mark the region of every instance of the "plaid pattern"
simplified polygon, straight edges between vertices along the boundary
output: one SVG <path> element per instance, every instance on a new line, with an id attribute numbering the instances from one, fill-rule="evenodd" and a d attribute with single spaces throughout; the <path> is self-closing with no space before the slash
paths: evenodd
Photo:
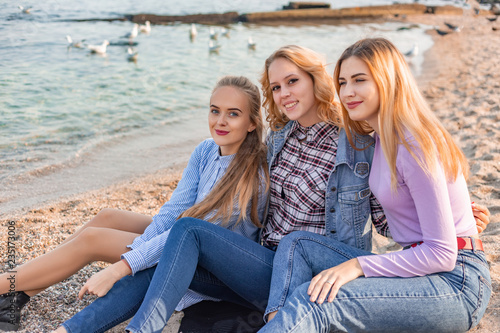
<path id="1" fill-rule="evenodd" d="M 264 244 L 268 246 L 274 246 L 278 244 L 282 237 L 293 231 L 300 230 L 308 231 L 320 234 L 325 234 L 325 192 L 330 174 L 335 165 L 339 133 L 338 127 L 322 122 L 306 128 L 296 122 L 291 130 L 291 134 L 271 167 L 268 220 L 263 235 Z"/>
<path id="2" fill-rule="evenodd" d="M 386 237 L 391 237 L 385 214 L 381 205 L 376 198 L 372 193 L 370 197 L 371 214 L 372 222 L 376 229 L 378 233 Z"/>

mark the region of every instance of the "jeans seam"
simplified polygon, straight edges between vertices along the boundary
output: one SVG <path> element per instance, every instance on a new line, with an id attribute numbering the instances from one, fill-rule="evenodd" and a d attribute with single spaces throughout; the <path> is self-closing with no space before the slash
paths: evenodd
<path id="1" fill-rule="evenodd" d="M 137 304 L 137 305 L 130 310 L 129 310 L 112 321 L 100 326 L 92 331 L 94 333 L 104 332 L 112 328 L 128 319 L 128 315 L 131 314 L 131 318 L 135 312 L 132 310 L 137 307 L 138 310 L 138 305 L 140 305 L 141 304 Z M 68 333 L 72 333 L 74 332 L 66 322 L 65 322 L 61 324 L 65 329 Z M 70 318 L 68 321 L 72 320 Z"/>
<path id="2" fill-rule="evenodd" d="M 471 329 L 476 324 L 477 320 L 477 314 L 482 305 L 483 295 L 483 284 L 481 280 L 481 276 L 478 276 L 479 288 L 477 304 L 476 308 L 474 310 L 471 315 L 471 326 L 468 328 Z"/>
<path id="3" fill-rule="evenodd" d="M 214 232 L 211 230 L 206 229 L 202 226 L 190 226 L 186 229 L 187 231 L 194 230 L 204 230 L 219 238 L 219 240 L 229 244 L 224 237 L 220 237 L 218 233 Z M 233 246 L 244 252 L 263 263 L 269 266 L 269 267 L 273 267 L 273 264 L 269 265 L 266 261 L 262 260 L 261 259 L 260 257 L 256 256 L 252 253 L 234 243 L 229 243 Z"/>
<path id="4" fill-rule="evenodd" d="M 343 251 L 339 251 L 339 249 L 335 247 L 330 246 L 330 244 L 326 243 L 314 238 L 305 236 L 301 236 L 303 237 L 297 238 L 297 240 L 306 240 L 315 242 L 320 244 L 341 255 L 348 259 L 352 259 L 352 256 L 348 254 Z"/>
<path id="5" fill-rule="evenodd" d="M 125 314 L 123 314 L 117 319 L 105 325 L 101 326 L 101 329 L 103 330 L 93 331 L 96 332 L 104 332 L 112 328 L 128 319 L 128 314 L 132 314 L 131 318 L 139 308 L 137 305 L 134 307 L 138 309 L 135 312 L 132 310 L 127 311 Z"/>
<path id="6" fill-rule="evenodd" d="M 298 321 L 294 327 L 291 327 L 290 332 L 291 332 L 295 331 L 306 318 L 307 317 L 315 310 L 315 307 L 317 307 L 317 304 L 315 303 L 314 302 L 310 308 L 310 310 L 305 313 L 301 320 Z"/>
<path id="7" fill-rule="evenodd" d="M 266 308 L 266 310 L 264 314 L 264 318 L 265 322 L 268 314 L 272 312 L 280 310 L 283 307 L 286 300 L 286 295 L 288 295 L 289 288 L 292 274 L 293 266 L 293 258 L 295 254 L 295 249 L 298 245 L 300 238 L 296 238 L 298 239 L 294 239 L 290 247 L 294 251 L 288 251 L 287 272 L 285 281 L 285 285 L 282 291 L 277 305 L 270 308 Z"/>
<path id="8" fill-rule="evenodd" d="M 152 315 L 152 311 L 147 311 L 149 312 L 147 316 L 144 320 L 143 323 L 138 330 L 138 331 L 141 331 L 142 331 L 142 329 L 150 319 Z M 186 228 L 183 233 L 181 238 L 180 239 L 179 243 L 183 243 L 184 240 L 189 232 L 190 228 Z M 164 291 L 167 283 L 167 279 L 164 279 L 160 289 L 160 293 L 159 293 L 161 296 L 163 289 Z M 174 261 L 176 261 L 179 256 L 179 247 L 178 247 L 175 252 Z M 172 271 L 172 270 L 175 265 L 171 265 L 168 270 L 167 275 L 169 276 Z M 157 298 L 152 308 L 156 308 L 158 303 L 160 300 L 160 298 Z M 135 328 L 134 331 L 137 331 L 137 330 Z"/>

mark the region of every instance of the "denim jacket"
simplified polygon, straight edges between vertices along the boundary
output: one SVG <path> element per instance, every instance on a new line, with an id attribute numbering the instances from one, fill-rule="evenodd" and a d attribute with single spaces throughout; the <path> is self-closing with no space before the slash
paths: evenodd
<path id="1" fill-rule="evenodd" d="M 364 147 L 368 143 L 372 143 L 369 148 L 359 151 L 352 148 L 343 129 L 339 133 L 339 139 L 335 167 L 329 177 L 328 184 L 325 195 L 325 206 L 326 236 L 337 240 L 360 249 L 371 251 L 372 247 L 371 241 L 372 237 L 370 206 L 369 172 L 374 151 L 373 138 L 369 136 L 356 136 L 360 147 Z M 281 130 L 270 132 L 267 138 L 267 160 L 269 169 L 286 142 L 294 122 L 290 120 Z"/>

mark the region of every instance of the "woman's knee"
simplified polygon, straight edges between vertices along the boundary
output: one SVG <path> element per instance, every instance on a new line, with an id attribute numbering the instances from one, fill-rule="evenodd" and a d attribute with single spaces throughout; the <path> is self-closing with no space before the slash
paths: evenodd
<path id="1" fill-rule="evenodd" d="M 86 224 L 86 227 L 113 227 L 118 223 L 119 223 L 120 218 L 120 213 L 121 211 L 116 209 L 110 208 L 105 208 L 98 212 L 98 213 L 95 217 Z"/>
<path id="2" fill-rule="evenodd" d="M 195 218 L 189 217 L 183 217 L 176 222 L 173 227 L 188 229 L 192 227 L 195 227 L 207 225 L 209 222 Z"/>
<path id="3" fill-rule="evenodd" d="M 102 232 L 103 228 L 93 227 L 88 227 L 84 229 L 80 232 L 74 240 L 83 248 L 89 248 L 87 249 L 97 248 L 102 241 L 106 241 L 104 236 Z"/>
<path id="4" fill-rule="evenodd" d="M 283 237 L 279 244 L 278 248 L 288 248 L 293 247 L 300 243 L 304 240 L 308 240 L 312 237 L 314 237 L 318 235 L 316 234 L 305 231 L 294 231 L 289 234 Z"/>

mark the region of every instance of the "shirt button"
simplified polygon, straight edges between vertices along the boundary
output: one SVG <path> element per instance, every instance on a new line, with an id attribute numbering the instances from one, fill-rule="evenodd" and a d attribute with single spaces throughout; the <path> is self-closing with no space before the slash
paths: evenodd
<path id="1" fill-rule="evenodd" d="M 337 191 L 336 190 L 336 187 L 332 187 L 331 190 L 333 192 Z"/>
<path id="2" fill-rule="evenodd" d="M 335 234 L 337 232 L 335 230 L 331 230 L 330 233 Z"/>
<path id="3" fill-rule="evenodd" d="M 336 211 L 335 208 L 331 208 L 330 211 L 332 213 L 334 213 Z"/>

